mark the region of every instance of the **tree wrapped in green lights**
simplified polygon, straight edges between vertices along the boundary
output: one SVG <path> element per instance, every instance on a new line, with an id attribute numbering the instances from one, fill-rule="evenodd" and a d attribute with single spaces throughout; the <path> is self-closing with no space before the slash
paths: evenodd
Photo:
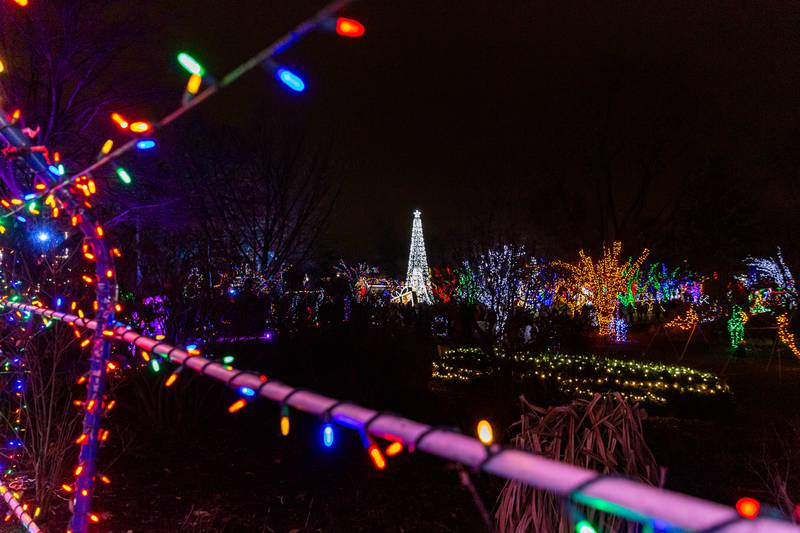
<path id="1" fill-rule="evenodd" d="M 727 328 L 730 338 L 731 348 L 735 349 L 738 348 L 744 339 L 744 326 L 748 319 L 749 318 L 746 312 L 742 310 L 740 306 L 734 305 L 732 309 L 731 316 L 727 322 Z"/>

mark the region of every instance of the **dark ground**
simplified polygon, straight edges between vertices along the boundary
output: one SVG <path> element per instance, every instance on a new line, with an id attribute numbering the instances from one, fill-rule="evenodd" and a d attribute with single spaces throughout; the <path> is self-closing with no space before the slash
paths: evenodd
<path id="1" fill-rule="evenodd" d="M 108 471 L 115 483 L 101 492 L 98 505 L 107 532 L 435 531 L 485 531 L 471 497 L 448 462 L 420 454 L 395 456 L 384 471 L 374 470 L 356 435 L 337 429 L 334 449 L 326 450 L 321 445 L 319 420 L 293 412 L 291 436 L 282 439 L 278 432 L 278 408 L 261 401 L 234 415 L 225 410 L 235 396 L 207 378 L 183 376 L 173 390 L 147 388 L 157 384 L 151 377 L 117 391 L 123 406 L 114 421 L 117 438 L 105 455 L 106 464 L 118 457 Z M 691 367 L 720 373 L 727 363 L 725 374 L 735 397 L 736 413 L 701 418 L 652 416 L 645 423 L 647 440 L 659 463 L 667 468 L 667 488 L 730 504 L 745 494 L 769 503 L 771 496 L 763 476 L 767 465 L 781 465 L 790 458 L 796 441 L 793 409 L 800 397 L 800 365 L 784 352 L 779 374 L 774 358 L 766 369 L 771 343 L 768 331 L 762 339 L 751 339 L 751 354 L 730 360 L 726 351 L 707 346 L 701 338 L 692 343 L 683 363 Z M 514 392 L 480 389 L 469 395 L 429 391 L 426 380 L 434 347 L 399 338 L 387 340 L 378 334 L 349 343 L 349 349 L 332 351 L 331 346 L 348 346 L 344 336 L 310 336 L 290 354 L 280 345 L 238 347 L 237 365 L 247 368 L 258 368 L 281 380 L 437 424 L 455 425 L 470 432 L 477 417 L 490 415 L 498 427 L 507 427 L 519 414 Z M 679 337 L 673 335 L 677 353 L 663 337 L 654 343 L 646 358 L 674 362 L 682 346 Z M 472 476 L 488 507 L 492 507 L 503 482 L 482 474 Z M 161 408 L 142 409 L 135 396 L 142 391 L 162 397 Z M 644 333 L 615 356 L 640 354 L 649 339 Z M 546 398 L 531 399 L 546 404 Z"/>

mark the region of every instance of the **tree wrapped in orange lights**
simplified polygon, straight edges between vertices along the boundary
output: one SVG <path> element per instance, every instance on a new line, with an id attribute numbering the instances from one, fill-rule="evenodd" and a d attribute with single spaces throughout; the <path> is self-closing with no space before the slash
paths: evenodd
<path id="1" fill-rule="evenodd" d="M 688 331 L 694 329 L 700 321 L 699 317 L 693 306 L 690 306 L 686 312 L 676 316 L 671 320 L 664 324 L 664 328 L 671 329 L 677 329 L 683 331 Z"/>
<path id="2" fill-rule="evenodd" d="M 789 323 L 790 321 L 788 315 L 785 313 L 776 317 L 777 325 L 777 334 L 780 341 L 789 348 L 796 357 L 800 358 L 800 348 L 796 345 L 795 336 L 789 329 Z"/>
<path id="3" fill-rule="evenodd" d="M 603 244 L 603 255 L 596 263 L 581 249 L 577 264 L 555 261 L 556 265 L 564 268 L 570 275 L 565 281 L 566 288 L 573 294 L 582 296 L 595 307 L 599 326 L 599 334 L 604 335 L 610 335 L 614 333 L 612 327 L 615 314 L 618 304 L 618 295 L 625 291 L 629 280 L 641 266 L 649 253 L 648 249 L 644 249 L 639 258 L 634 261 L 630 258 L 624 263 L 619 262 L 622 246 L 621 242 L 614 242 L 610 248 Z"/>

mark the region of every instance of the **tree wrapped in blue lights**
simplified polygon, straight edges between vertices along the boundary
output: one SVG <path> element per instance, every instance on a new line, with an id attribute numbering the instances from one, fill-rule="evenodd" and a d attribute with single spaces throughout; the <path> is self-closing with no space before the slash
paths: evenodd
<path id="1" fill-rule="evenodd" d="M 791 309 L 797 306 L 797 291 L 792 273 L 785 261 L 779 246 L 775 256 L 759 258 L 749 257 L 744 261 L 748 268 L 748 283 L 750 287 L 758 285 L 771 288 L 770 295 L 774 294 L 779 303 Z"/>
<path id="2" fill-rule="evenodd" d="M 506 331 L 508 320 L 516 308 L 528 300 L 533 287 L 532 278 L 531 259 L 522 245 L 505 245 L 485 251 L 476 261 L 475 268 L 477 287 L 476 300 L 490 311 L 490 326 L 496 335 L 503 335 Z"/>

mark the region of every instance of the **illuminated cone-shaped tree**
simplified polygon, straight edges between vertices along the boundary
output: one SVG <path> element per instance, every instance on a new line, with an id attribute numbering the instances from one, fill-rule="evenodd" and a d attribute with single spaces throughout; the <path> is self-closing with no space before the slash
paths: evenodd
<path id="1" fill-rule="evenodd" d="M 431 279 L 428 267 L 425 247 L 422 229 L 421 214 L 420 210 L 415 210 L 413 219 L 409 261 L 407 274 L 406 285 L 411 288 L 416 295 L 417 301 L 429 304 L 433 303 L 431 287 Z"/>
<path id="2" fill-rule="evenodd" d="M 566 269 L 570 275 L 566 282 L 572 294 L 580 294 L 594 306 L 596 310 L 600 335 L 613 335 L 613 321 L 618 303 L 618 296 L 625 291 L 629 280 L 641 266 L 649 252 L 646 248 L 636 261 L 629 260 L 622 264 L 619 259 L 622 246 L 620 242 L 614 242 L 610 248 L 604 245 L 602 258 L 595 262 L 581 250 L 577 265 L 558 261 L 556 264 Z"/>

